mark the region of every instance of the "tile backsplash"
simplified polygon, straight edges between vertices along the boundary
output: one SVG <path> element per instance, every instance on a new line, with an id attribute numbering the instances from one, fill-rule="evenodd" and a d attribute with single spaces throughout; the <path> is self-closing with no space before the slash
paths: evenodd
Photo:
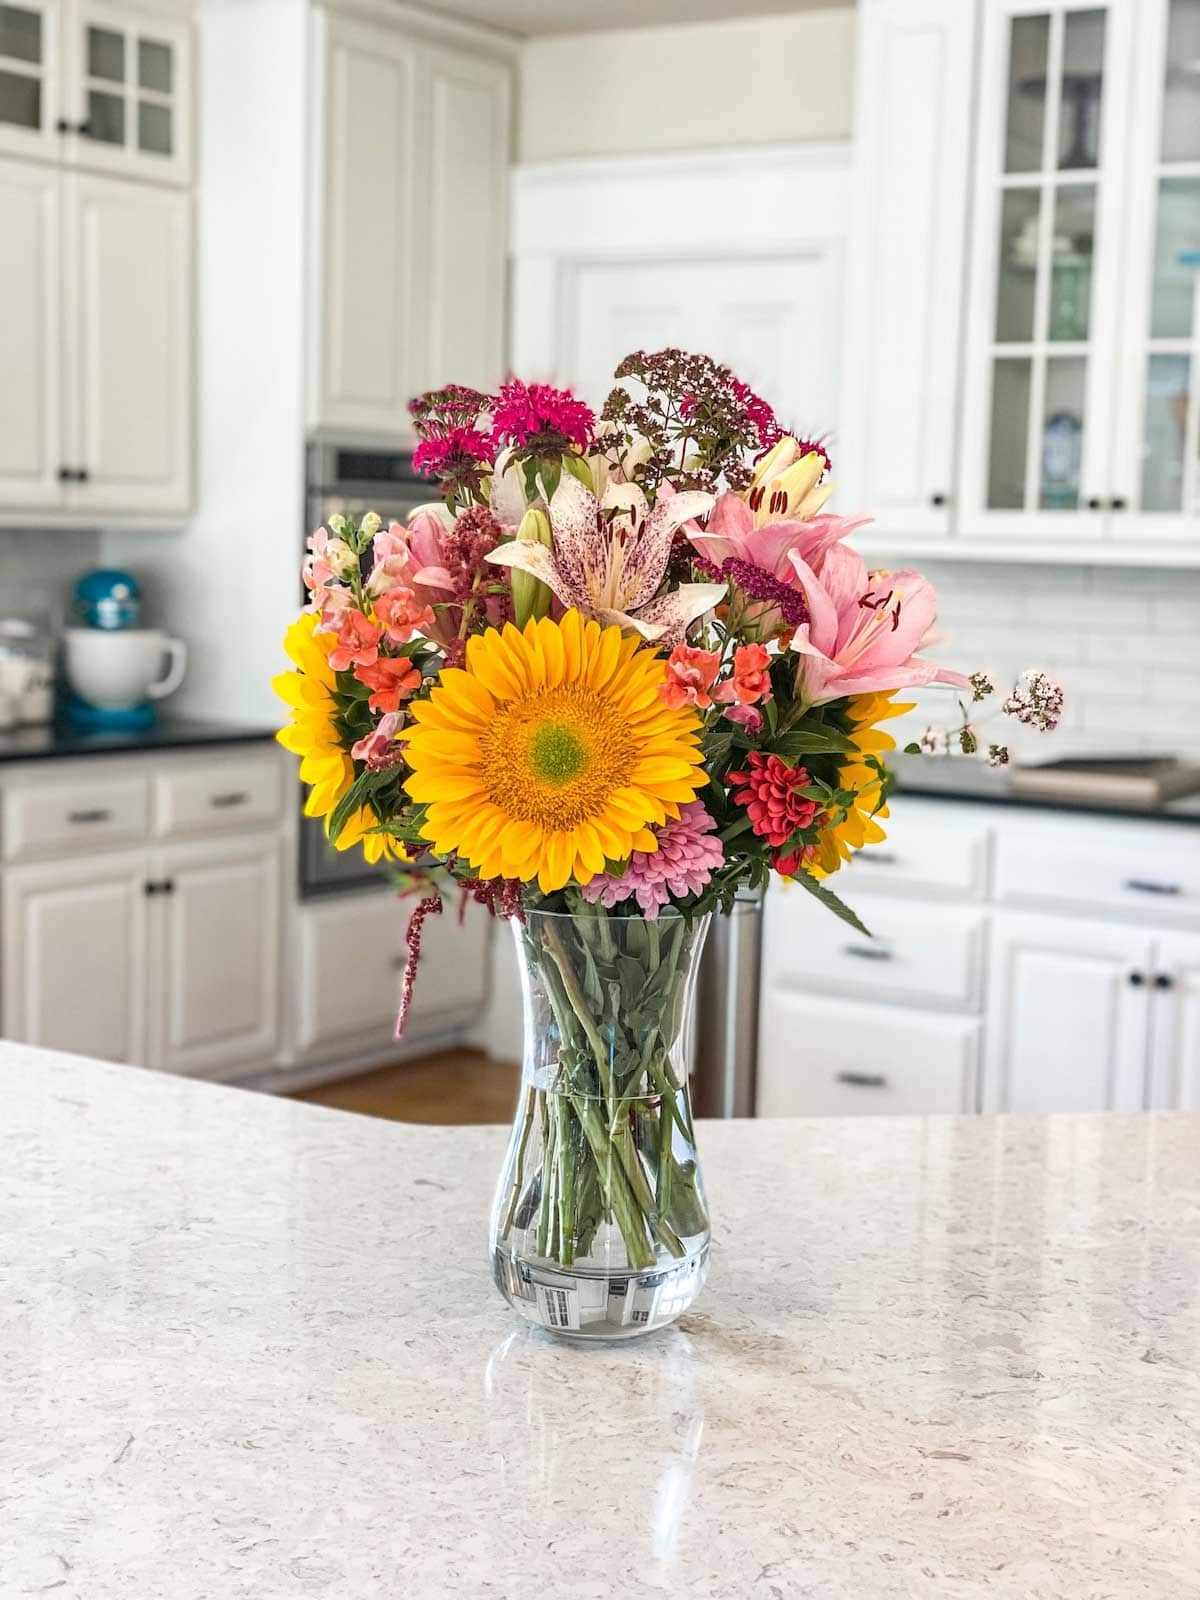
<path id="1" fill-rule="evenodd" d="M 1059 733 L 1049 740 L 1001 716 L 981 728 L 981 737 L 1008 744 L 1014 754 L 1048 755 L 1078 750 L 1117 755 L 1131 751 L 1200 752 L 1200 571 L 1165 571 L 1159 569 L 920 562 L 938 590 L 940 644 L 926 652 L 935 659 L 967 671 L 984 670 L 1005 690 L 1020 671 L 1033 666 L 1044 667 L 1065 686 L 1066 709 Z M 903 744 L 930 723 L 945 724 L 954 708 L 951 691 L 923 691 L 917 711 L 896 724 Z"/>
<path id="2" fill-rule="evenodd" d="M 44 531 L 0 530 L 0 612 L 38 613 L 49 616 L 56 631 L 67 619 L 71 587 L 80 573 L 102 563 L 101 534 L 91 531 Z"/>

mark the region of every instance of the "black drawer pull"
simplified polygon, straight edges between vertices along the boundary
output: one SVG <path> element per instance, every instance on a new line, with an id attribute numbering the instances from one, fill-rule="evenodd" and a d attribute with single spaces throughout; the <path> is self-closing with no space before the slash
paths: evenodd
<path id="1" fill-rule="evenodd" d="M 886 1075 L 851 1071 L 844 1071 L 835 1074 L 835 1081 L 846 1086 L 869 1088 L 888 1088 L 888 1080 Z"/>
<path id="2" fill-rule="evenodd" d="M 251 797 L 248 791 L 228 791 L 210 796 L 210 806 L 221 809 L 236 807 L 248 803 Z"/>
<path id="3" fill-rule="evenodd" d="M 894 953 L 890 948 L 883 946 L 872 946 L 848 944 L 842 947 L 844 954 L 858 958 L 875 961 L 889 961 L 894 959 Z"/>
<path id="4" fill-rule="evenodd" d="M 113 816 L 111 809 L 103 808 L 73 810 L 67 813 L 67 821 L 72 824 L 96 824 L 111 820 Z"/>
<path id="5" fill-rule="evenodd" d="M 1132 892 L 1171 897 L 1178 896 L 1184 892 L 1179 884 L 1158 882 L 1153 880 L 1135 879 L 1125 880 L 1123 887 L 1127 890 Z"/>

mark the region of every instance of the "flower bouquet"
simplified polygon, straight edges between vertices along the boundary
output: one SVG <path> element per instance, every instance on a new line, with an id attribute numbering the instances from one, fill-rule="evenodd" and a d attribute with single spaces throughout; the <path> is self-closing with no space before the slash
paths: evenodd
<path id="1" fill-rule="evenodd" d="M 411 997 L 423 922 L 452 893 L 511 919 L 521 963 L 527 1034 L 522 1091 L 492 1220 L 493 1267 L 502 1292 L 530 1319 L 564 1333 L 618 1337 L 663 1324 L 690 1303 L 702 1281 L 710 1231 L 688 1093 L 688 1043 L 696 968 L 709 916 L 778 875 L 865 933 L 828 881 L 856 851 L 884 838 L 889 782 L 886 722 L 910 709 L 896 692 L 936 682 L 981 698 L 992 686 L 936 665 L 919 654 L 936 618 L 935 591 L 917 571 L 871 572 L 844 539 L 865 520 L 829 513 L 830 459 L 823 444 L 781 431 L 769 406 L 725 367 L 701 355 L 667 350 L 627 357 L 599 418 L 569 392 L 513 379 L 492 396 L 454 385 L 413 401 L 417 467 L 440 485 L 440 496 L 402 525 L 336 517 L 312 535 L 303 575 L 311 602 L 286 639 L 295 668 L 275 681 L 293 716 L 279 740 L 300 757 L 309 815 L 324 818 L 330 843 L 394 865 L 400 889 L 421 896 L 410 919 L 400 1029 Z M 1058 689 L 1033 673 L 1021 690 L 1022 719 L 1053 725 Z M 975 742 L 964 701 L 958 742 Z"/>

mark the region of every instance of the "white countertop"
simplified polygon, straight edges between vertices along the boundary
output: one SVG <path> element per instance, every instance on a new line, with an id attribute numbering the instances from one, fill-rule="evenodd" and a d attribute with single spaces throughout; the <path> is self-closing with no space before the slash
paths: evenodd
<path id="1" fill-rule="evenodd" d="M 0 1044 L 0 1596 L 52 1593 L 56 1600 L 270 1600 L 282 1596 L 401 1600 L 462 1596 L 762 1600 L 1003 1596 L 1028 1600 L 1197 1596 L 1200 1591 L 1200 1118 L 1179 1115 L 706 1123 L 700 1137 L 716 1231 L 708 1289 L 679 1325 L 640 1342 L 595 1348 L 561 1344 L 517 1321 L 492 1286 L 485 1261 L 486 1220 L 505 1131 L 415 1128 Z"/>

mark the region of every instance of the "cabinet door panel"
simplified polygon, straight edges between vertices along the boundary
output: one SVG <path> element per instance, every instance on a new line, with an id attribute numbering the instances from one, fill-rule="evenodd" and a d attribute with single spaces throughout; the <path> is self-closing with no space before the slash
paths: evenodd
<path id="1" fill-rule="evenodd" d="M 44 865 L 8 868 L 4 880 L 3 1035 L 34 1045 L 146 1066 L 147 863 L 141 852 L 67 859 Z"/>
<path id="2" fill-rule="evenodd" d="M 387 29 L 320 14 L 314 22 L 317 59 L 323 62 L 324 144 L 317 212 L 322 221 L 316 243 L 321 291 L 316 300 L 317 332 L 312 424 L 374 429 L 404 436 L 411 432 L 406 402 L 420 386 L 414 352 L 413 274 L 421 254 L 414 209 L 417 136 L 416 75 L 414 48 Z"/>
<path id="3" fill-rule="evenodd" d="M 836 476 L 846 503 L 872 509 L 881 533 L 947 533 L 951 527 L 960 333 L 976 11 L 966 0 L 867 0 L 859 9 L 858 129 L 856 143 L 856 204 L 850 251 L 846 404 Z"/>
<path id="4" fill-rule="evenodd" d="M 57 160 L 61 139 L 56 126 L 60 111 L 59 45 L 60 11 L 58 0 L 2 0 L 0 7 L 0 153 Z"/>
<path id="5" fill-rule="evenodd" d="M 509 157 L 509 71 L 503 64 L 448 52 L 428 51 L 422 55 L 422 80 L 427 84 L 429 161 L 426 177 L 428 218 L 427 308 L 428 350 L 423 387 L 457 381 L 488 390 L 504 377 L 507 210 L 506 186 Z"/>
<path id="6" fill-rule="evenodd" d="M 68 391 L 74 397 L 72 439 L 66 445 L 74 466 L 87 472 L 86 481 L 68 486 L 67 505 L 77 511 L 185 512 L 190 502 L 191 323 L 190 316 L 190 198 L 182 192 L 85 175 L 67 178 Z"/>
<path id="7" fill-rule="evenodd" d="M 975 1110 L 979 1023 L 973 1019 L 765 988 L 760 1002 L 756 1110 L 759 1116 L 966 1113 Z"/>
<path id="8" fill-rule="evenodd" d="M 280 969 L 281 868 L 280 843 L 276 835 L 248 836 L 238 840 L 165 849 L 155 862 L 155 876 L 172 886 L 159 899 L 165 921 L 159 953 L 162 968 L 153 989 L 161 1004 L 156 1065 L 172 1072 L 195 1074 L 224 1068 L 262 1064 L 276 1055 Z"/>
<path id="9" fill-rule="evenodd" d="M 59 177 L 53 169 L 25 162 L 4 162 L 0 167 L 0 363 L 0 502 L 6 507 L 59 506 L 64 495 L 57 471 L 62 464 L 60 338 L 60 228 Z"/>
<path id="10" fill-rule="evenodd" d="M 1123 176 L 1130 124 L 1129 69 L 1133 15 L 1131 0 L 1050 0 L 1035 6 L 1024 0 L 984 0 L 979 109 L 962 453 L 961 530 L 965 536 L 1099 541 L 1112 535 L 1109 502 L 1116 491 L 1112 466 L 1120 287 L 1125 249 Z"/>
<path id="11" fill-rule="evenodd" d="M 1156 942 L 1154 967 L 1155 987 L 1152 1000 L 1153 1038 L 1149 1105 L 1153 1108 L 1200 1112 L 1200 936 L 1173 933 L 1160 936 Z"/>
<path id="12" fill-rule="evenodd" d="M 75 0 L 66 51 L 68 79 L 73 106 L 68 118 L 81 131 L 69 133 L 62 143 L 67 163 L 81 169 L 166 182 L 187 183 L 191 165 L 191 30 L 187 23 L 91 0 Z"/>
<path id="13" fill-rule="evenodd" d="M 1014 1112 L 1050 1112 L 1142 1109 L 1145 1103 L 1152 945 L 1151 935 L 1141 929 L 1063 918 L 996 913 L 993 919 L 984 1097 L 984 1109 Z"/>

